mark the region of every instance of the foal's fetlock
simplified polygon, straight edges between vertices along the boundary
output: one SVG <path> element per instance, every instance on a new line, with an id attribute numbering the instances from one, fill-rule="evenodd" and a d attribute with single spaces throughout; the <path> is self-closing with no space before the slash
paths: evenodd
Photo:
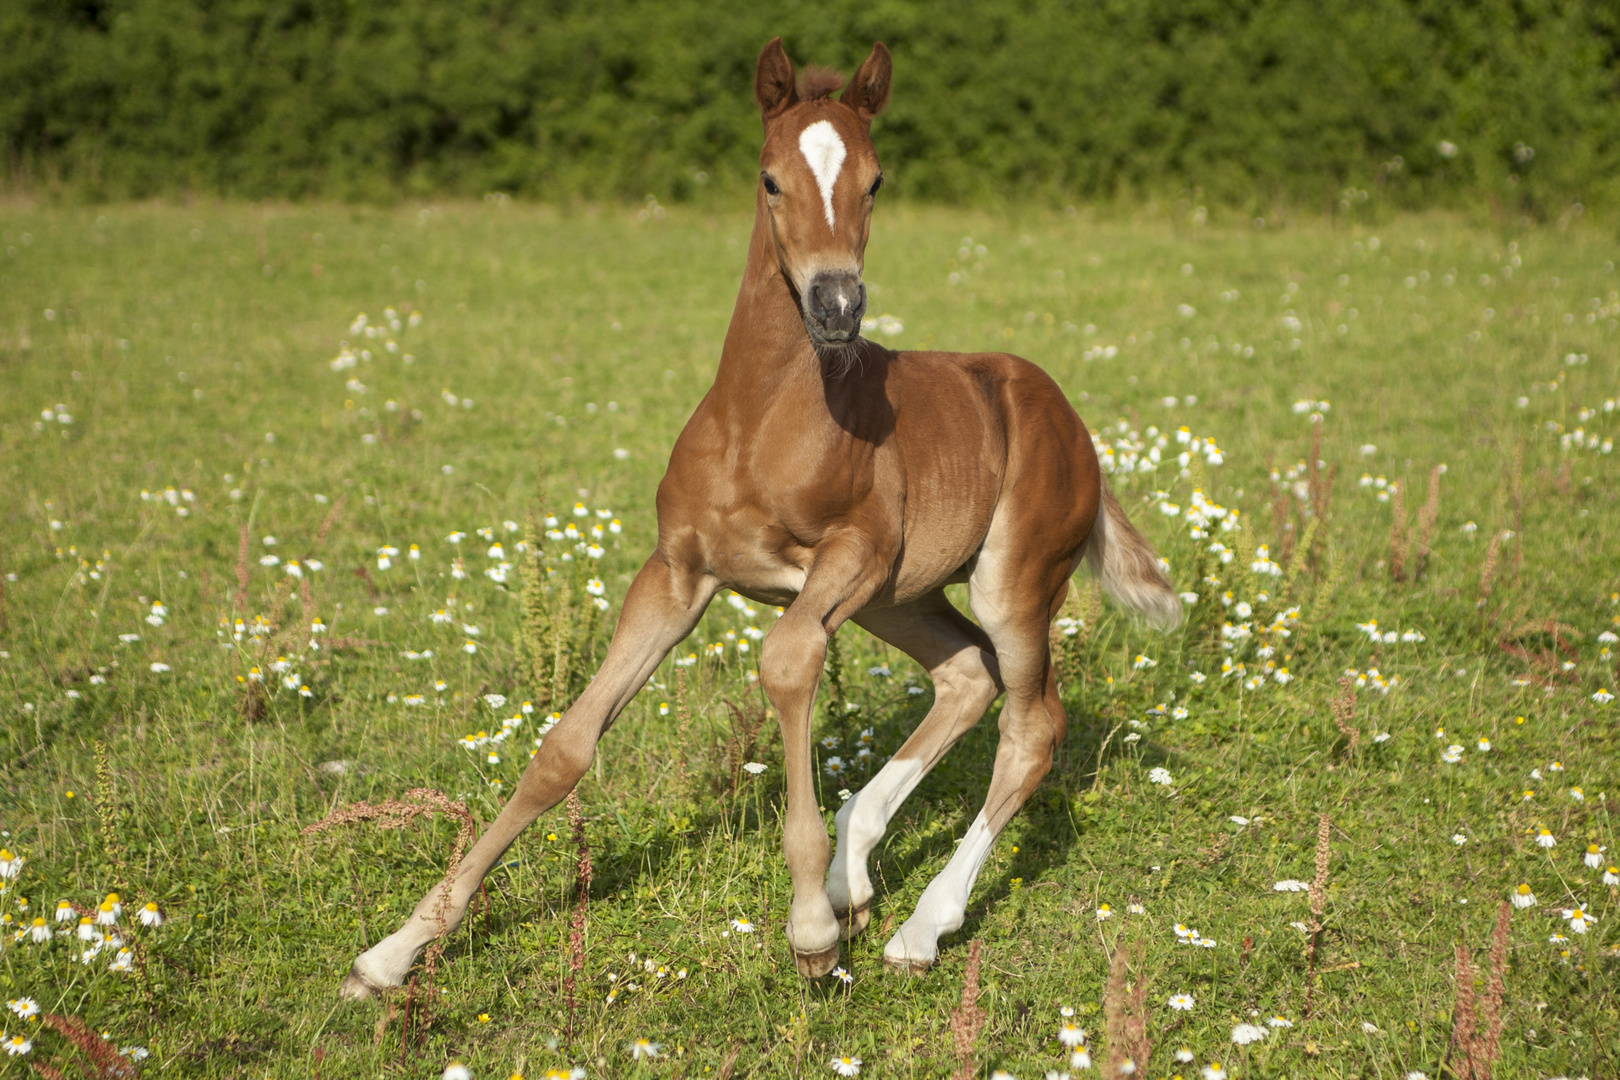
<path id="1" fill-rule="evenodd" d="M 858 796 L 841 808 L 835 818 L 838 840 L 828 871 L 826 890 L 836 918 L 845 937 L 852 938 L 862 932 L 869 923 L 873 890 L 867 870 L 865 857 L 851 854 L 856 826 L 853 817 L 858 812 Z"/>
<path id="2" fill-rule="evenodd" d="M 853 872 L 836 854 L 827 881 L 827 895 L 844 937 L 851 938 L 863 931 L 868 924 L 873 891 L 869 880 L 864 872 L 864 866 L 858 864 Z"/>

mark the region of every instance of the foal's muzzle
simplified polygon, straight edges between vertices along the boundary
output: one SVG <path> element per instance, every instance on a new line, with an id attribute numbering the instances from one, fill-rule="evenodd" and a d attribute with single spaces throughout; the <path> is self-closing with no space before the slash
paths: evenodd
<path id="1" fill-rule="evenodd" d="M 859 334 L 866 305 L 866 292 L 858 274 L 845 271 L 817 273 L 811 280 L 804 299 L 804 320 L 812 341 L 818 344 L 846 344 L 854 341 Z"/>

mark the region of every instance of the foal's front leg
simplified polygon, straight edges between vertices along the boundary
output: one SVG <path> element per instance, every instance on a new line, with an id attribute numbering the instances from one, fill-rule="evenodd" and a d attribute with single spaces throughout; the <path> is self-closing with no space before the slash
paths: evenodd
<path id="1" fill-rule="evenodd" d="M 401 928 L 358 957 L 340 987 L 342 996 L 359 999 L 401 983 L 423 947 L 440 934 L 454 930 L 486 873 L 525 828 L 569 793 L 592 762 L 600 736 L 645 683 L 671 647 L 691 632 L 717 587 L 712 579 L 671 565 L 657 553 L 644 566 L 628 590 L 606 659 L 593 680 L 566 712 L 529 763 L 510 801 L 463 859 L 440 920 L 443 882 L 428 891 Z"/>
<path id="2" fill-rule="evenodd" d="M 883 579 L 883 571 L 867 542 L 853 538 L 827 541 L 819 551 L 800 594 L 767 635 L 762 645 L 760 669 L 763 686 L 778 714 L 783 739 L 787 800 L 783 847 L 794 891 L 785 933 L 800 974 L 813 979 L 826 974 L 837 964 L 840 929 L 824 884 L 831 848 L 816 796 L 811 733 L 814 700 L 831 634 L 869 599 Z"/>

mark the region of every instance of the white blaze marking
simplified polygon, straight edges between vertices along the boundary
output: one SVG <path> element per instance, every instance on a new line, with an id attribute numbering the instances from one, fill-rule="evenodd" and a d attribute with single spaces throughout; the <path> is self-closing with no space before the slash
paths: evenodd
<path id="1" fill-rule="evenodd" d="M 825 216 L 830 228 L 836 227 L 832 198 L 835 184 L 846 156 L 846 147 L 830 122 L 822 120 L 808 126 L 802 131 L 799 141 L 800 150 L 816 179 L 824 204 Z"/>

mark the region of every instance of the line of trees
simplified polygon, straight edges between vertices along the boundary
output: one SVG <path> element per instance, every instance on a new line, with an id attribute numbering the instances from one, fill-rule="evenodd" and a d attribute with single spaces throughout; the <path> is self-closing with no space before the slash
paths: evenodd
<path id="1" fill-rule="evenodd" d="M 758 134 L 750 81 L 759 47 L 780 33 L 794 59 L 853 67 L 880 38 L 895 54 L 895 93 L 876 136 L 892 188 L 915 198 L 976 201 L 1011 196 L 1066 200 L 1177 193 L 1218 204 L 1354 204 L 1376 193 L 1406 206 L 1481 200 L 1547 214 L 1620 196 L 1620 5 L 1610 0 L 823 0 L 457 0 L 12 0 L 0 6 L 0 137 L 9 188 L 114 197 L 192 191 L 244 196 L 371 198 L 501 191 L 544 198 L 686 198 L 754 182 Z"/>

